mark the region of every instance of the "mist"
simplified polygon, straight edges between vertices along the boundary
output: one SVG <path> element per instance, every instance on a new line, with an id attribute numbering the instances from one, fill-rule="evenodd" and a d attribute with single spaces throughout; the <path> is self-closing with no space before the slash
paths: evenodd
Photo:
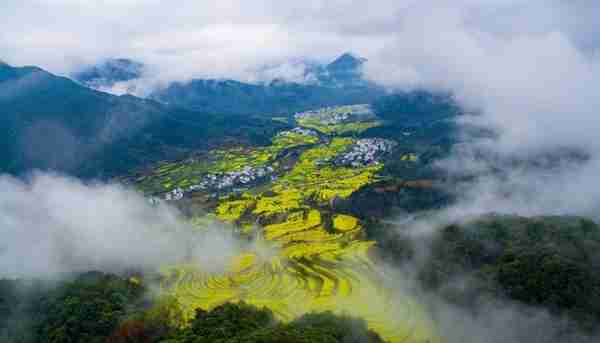
<path id="1" fill-rule="evenodd" d="M 469 215 L 491 212 L 511 213 L 524 215 L 553 214 L 576 214 L 596 217 L 600 206 L 600 188 L 595 187 L 594 175 L 600 174 L 600 148 L 596 136 L 600 128 L 600 99 L 595 92 L 600 86 L 600 61 L 597 54 L 599 25 L 591 19 L 600 15 L 600 6 L 590 1 L 488 1 L 484 2 L 460 1 L 451 4 L 440 1 L 420 1 L 395 12 L 396 25 L 371 52 L 365 68 L 365 77 L 394 89 L 409 90 L 419 88 L 448 91 L 467 113 L 476 113 L 462 116 L 456 120 L 462 129 L 461 144 L 456 146 L 449 157 L 436 165 L 450 177 L 458 179 L 468 176 L 469 182 L 462 182 L 452 190 L 459 198 L 459 203 L 447 211 Z M 471 135 L 472 127 L 494 133 L 484 138 Z"/>
<path id="2" fill-rule="evenodd" d="M 435 248 L 434 241 L 440 239 L 441 231 L 449 225 L 460 224 L 464 225 L 484 214 L 482 207 L 473 211 L 474 204 L 466 201 L 459 201 L 455 205 L 436 211 L 396 219 L 389 228 L 387 239 L 399 241 L 404 250 L 404 258 L 388 260 L 389 255 L 383 253 L 383 260 L 377 263 L 385 278 L 384 285 L 390 290 L 399 294 L 400 299 L 407 296 L 411 297 L 424 307 L 434 324 L 435 329 L 445 343 L 499 343 L 503 342 L 544 343 L 579 343 L 596 342 L 600 340 L 600 328 L 597 323 L 585 328 L 564 312 L 558 312 L 549 305 L 531 305 L 511 299 L 507 293 L 486 292 L 490 287 L 489 280 L 481 279 L 479 273 L 486 273 L 486 267 L 478 269 L 470 269 L 470 254 L 478 255 L 476 251 L 466 251 L 462 262 L 464 269 L 452 271 L 448 278 L 432 288 L 422 277 L 433 268 L 446 268 L 435 263 L 440 263 L 439 256 L 434 260 Z M 600 261 L 600 254 L 594 251 L 590 259 Z M 511 204 L 512 209 L 516 209 L 520 204 Z M 451 260 L 454 256 L 440 256 Z M 452 240 L 446 244 L 456 244 Z"/>
<path id="3" fill-rule="evenodd" d="M 178 211 L 166 205 L 153 206 L 141 195 L 120 185 L 100 183 L 83 183 L 76 179 L 58 175 L 37 173 L 25 181 L 6 176 L 0 176 L 0 233 L 3 237 L 0 243 L 0 277 L 9 278 L 54 278 L 66 274 L 96 270 L 108 272 L 137 271 L 156 271 L 159 267 L 173 263 L 190 262 L 212 271 L 223 271 L 229 258 L 240 251 L 242 244 L 232 237 L 231 231 L 217 225 L 200 230 L 186 223 Z"/>
<path id="4" fill-rule="evenodd" d="M 345 0 L 326 1 L 316 0 L 299 3 L 268 0 L 247 1 L 231 0 L 216 3 L 185 0 L 173 5 L 160 0 L 144 1 L 137 0 L 96 2 L 61 0 L 3 1 L 0 25 L 0 58 L 13 65 L 34 64 L 65 76 L 83 66 L 109 58 L 128 57 L 147 64 L 152 79 L 185 81 L 194 78 L 231 78 L 244 81 L 260 80 L 265 66 L 288 65 L 298 59 L 310 59 L 322 62 L 330 61 L 342 53 L 350 51 L 369 59 L 371 77 L 395 86 L 448 78 L 447 66 L 457 70 L 453 77 L 461 78 L 474 58 L 480 59 L 483 48 L 498 60 L 502 60 L 501 44 L 512 39 L 530 37 L 533 42 L 551 33 L 579 49 L 593 49 L 597 44 L 598 25 L 594 19 L 599 7 L 588 1 L 527 1 L 521 0 L 455 1 L 451 3 L 437 0 L 401 1 L 380 0 L 369 4 Z M 526 49 L 522 55 L 535 50 L 521 39 Z M 281 76 L 290 73 L 289 67 L 280 69 Z"/>
<path id="5" fill-rule="evenodd" d="M 565 343 L 585 343 L 597 342 L 599 337 L 574 330 L 568 319 L 553 315 L 543 309 L 530 307 L 520 304 L 503 301 L 492 300 L 469 311 L 459 307 L 451 305 L 439 299 L 433 305 L 436 323 L 438 323 L 440 332 L 448 343 L 490 343 L 513 342 L 542 343 L 558 342 Z"/>
<path id="6" fill-rule="evenodd" d="M 175 5 L 159 1 L 106 1 L 101 3 L 60 0 L 16 1 L 3 1 L 0 24 L 0 59 L 15 65 L 34 64 L 64 75 L 107 58 L 126 57 L 144 62 L 149 68 L 141 81 L 119 84 L 110 92 L 123 93 L 133 86 L 143 95 L 163 83 L 201 78 L 228 78 L 256 82 L 282 77 L 302 83 L 303 65 L 292 62 L 302 57 L 325 63 L 348 50 L 368 59 L 363 76 L 394 91 L 420 88 L 449 91 L 468 114 L 459 118 L 465 144 L 457 145 L 446 159 L 436 163 L 455 182 L 449 190 L 457 196 L 457 203 L 402 226 L 422 248 L 416 261 L 391 268 L 402 270 L 403 284 L 427 257 L 427 243 L 443 225 L 492 212 L 522 215 L 563 214 L 585 215 L 599 221 L 600 193 L 596 180 L 600 172 L 600 116 L 596 113 L 600 105 L 599 21 L 600 4 L 591 1 L 459 0 L 450 2 L 437 0 L 356 2 L 352 1 L 229 1 L 211 2 L 183 1 Z M 4 176 L 0 178 L 0 232 L 0 270 L 4 276 L 43 275 L 97 269 L 151 268 L 161 264 L 193 258 L 212 265 L 222 264 L 222 257 L 237 250 L 237 243 L 225 234 L 208 235 L 201 240 L 190 239 L 191 231 L 172 207 L 150 207 L 142 197 L 118 185 L 90 184 L 59 176 L 38 175 L 25 182 Z M 543 310 L 496 298 L 466 311 L 418 288 L 416 292 L 430 308 L 447 342 L 548 342 L 566 327 L 566 320 Z M 467 128 L 477 127 L 494 133 L 493 137 L 472 137 Z M 598 341 L 574 331 L 572 342 Z M 456 283 L 468 282 L 469 275 L 457 275 Z"/>

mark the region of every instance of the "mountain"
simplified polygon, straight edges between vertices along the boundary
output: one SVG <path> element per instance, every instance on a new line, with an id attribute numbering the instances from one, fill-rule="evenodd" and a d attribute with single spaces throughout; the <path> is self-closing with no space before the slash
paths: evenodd
<path id="1" fill-rule="evenodd" d="M 118 59 L 109 59 L 104 61 L 97 65 L 88 66 L 82 70 L 77 72 L 72 75 L 73 79 L 89 87 L 98 89 L 105 88 L 111 88 L 115 83 L 120 82 L 128 81 L 140 78 L 143 75 L 145 67 L 142 63 L 128 59 L 120 58 Z"/>
<path id="2" fill-rule="evenodd" d="M 154 100 L 192 110 L 223 114 L 280 115 L 288 115 L 293 113 L 325 106 L 365 103 L 371 102 L 385 94 L 384 89 L 362 79 L 360 70 L 365 60 L 346 53 L 328 65 L 307 65 L 306 77 L 316 82 L 304 83 L 288 82 L 277 80 L 264 84 L 252 84 L 232 80 L 196 79 L 186 82 L 175 82 L 163 89 L 155 91 L 150 97 Z"/>
<path id="3" fill-rule="evenodd" d="M 329 64 L 325 66 L 324 71 L 318 77 L 322 84 L 333 86 L 345 87 L 349 85 L 367 85 L 366 81 L 362 78 L 362 67 L 367 60 L 363 58 L 357 57 L 350 53 L 345 53 Z"/>
<path id="4" fill-rule="evenodd" d="M 174 82 L 166 88 L 153 93 L 150 98 L 154 100 L 192 110 L 223 114 L 272 115 L 288 115 L 293 113 L 325 106 L 365 103 L 371 102 L 383 94 L 383 90 L 375 87 L 356 86 L 340 88 L 294 83 L 280 82 L 276 81 L 268 84 L 252 84 L 229 80 L 193 80 L 187 83 Z"/>
<path id="5" fill-rule="evenodd" d="M 345 53 L 339 57 L 331 63 L 327 65 L 327 70 L 331 72 L 344 73 L 353 72 L 357 72 L 367 60 L 367 59 L 355 56 L 351 53 Z"/>
<path id="6" fill-rule="evenodd" d="M 260 141 L 260 132 L 277 129 L 277 124 L 266 128 L 260 120 L 247 117 L 233 117 L 226 119 L 221 117 L 169 107 L 151 100 L 137 98 L 129 95 L 116 96 L 91 89 L 66 78 L 56 76 L 36 67 L 14 67 L 4 64 L 0 68 L 0 152 L 4 158 L 0 161 L 0 173 L 20 174 L 33 169 L 47 169 L 70 173 L 78 176 L 99 177 L 117 174 L 166 157 L 175 158 L 181 153 L 210 145 L 215 140 L 225 140 L 230 134 L 240 140 Z"/>
<path id="7" fill-rule="evenodd" d="M 597 328 L 600 321 L 600 277 L 597 272 L 598 262 L 595 253 L 600 247 L 600 228 L 597 223 L 585 218 L 569 216 L 520 217 L 512 215 L 489 214 L 461 224 L 448 225 L 438 233 L 432 244 L 432 255 L 420 272 L 421 280 L 428 289 L 439 289 L 444 286 L 446 296 L 455 295 L 451 301 L 464 305 L 476 303 L 490 297 L 503 297 L 533 306 L 540 306 L 551 312 L 573 320 L 587 329 Z M 457 275 L 470 275 L 474 278 L 459 286 L 448 281 Z M 563 336 L 561 342 L 575 342 Z"/>
<path id="8" fill-rule="evenodd" d="M 251 84 L 228 80 L 194 80 L 187 84 L 173 83 L 162 93 L 155 93 L 152 99 L 143 99 L 129 95 L 117 96 L 95 90 L 67 78 L 57 76 L 36 67 L 15 67 L 0 63 L 0 151 L 5 158 L 0 163 L 0 173 L 22 174 L 32 169 L 50 169 L 85 177 L 102 177 L 121 174 L 162 159 L 175 159 L 192 151 L 220 144 L 225 141 L 252 144 L 268 142 L 273 133 L 289 124 L 270 120 L 275 115 L 339 104 L 372 103 L 379 116 L 386 121 L 387 125 L 369 130 L 364 134 L 395 139 L 406 127 L 421 123 L 429 124 L 454 115 L 459 112 L 448 97 L 419 92 L 383 96 L 383 89 L 367 84 L 354 84 L 348 81 L 342 87 L 274 81 L 268 84 Z M 344 75 L 351 78 L 365 61 L 346 53 L 322 69 L 321 74 L 338 80 Z M 434 128 L 412 129 L 415 134 L 402 140 L 414 140 L 416 144 L 430 144 L 433 137 L 447 137 L 447 128 L 443 125 Z M 91 68 L 87 80 L 94 80 L 93 75 L 102 75 L 103 79 L 126 79 L 134 74 L 119 73 L 118 68 Z M 115 65 L 130 66 L 136 63 L 122 60 Z"/>
<path id="9" fill-rule="evenodd" d="M 287 115 L 324 106 L 344 105 L 370 102 L 385 94 L 384 89 L 362 79 L 361 69 L 366 59 L 345 53 L 327 65 L 306 61 L 300 62 L 305 70 L 304 77 L 308 82 L 299 83 L 276 79 L 266 83 L 247 83 L 234 80 L 202 79 L 194 79 L 188 82 L 172 82 L 164 88 L 155 90 L 148 98 L 162 103 L 190 110 L 225 115 Z M 99 64 L 87 67 L 73 74 L 73 79 L 93 89 L 115 92 L 115 86 L 122 85 L 117 93 L 135 93 L 135 80 L 143 76 L 146 67 L 141 63 L 130 59 L 109 59 Z"/>

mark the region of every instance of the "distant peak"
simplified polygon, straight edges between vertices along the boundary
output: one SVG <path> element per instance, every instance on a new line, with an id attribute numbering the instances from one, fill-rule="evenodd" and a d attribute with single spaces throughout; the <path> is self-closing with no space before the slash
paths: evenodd
<path id="1" fill-rule="evenodd" d="M 337 58 L 339 59 L 337 60 L 361 60 L 364 59 L 350 52 L 346 52 Z"/>
<path id="2" fill-rule="evenodd" d="M 346 52 L 329 64 L 330 66 L 337 65 L 359 65 L 367 61 L 366 60 L 366 59 L 355 55 L 349 52 Z"/>
<path id="3" fill-rule="evenodd" d="M 106 59 L 102 64 L 111 66 L 122 67 L 130 67 L 141 68 L 143 67 L 143 63 L 126 58 L 109 58 L 111 59 Z"/>
<path id="4" fill-rule="evenodd" d="M 366 59 L 357 56 L 351 53 L 347 52 L 340 56 L 328 65 L 327 64 L 326 69 L 331 73 L 337 74 L 342 73 L 356 73 L 360 68 L 366 61 Z"/>
<path id="5" fill-rule="evenodd" d="M 140 78 L 144 72 L 145 67 L 143 63 L 126 58 L 108 58 L 97 64 L 84 67 L 83 69 L 72 74 L 73 78 L 86 86 L 97 89 L 110 88 L 118 82 L 124 82 Z"/>

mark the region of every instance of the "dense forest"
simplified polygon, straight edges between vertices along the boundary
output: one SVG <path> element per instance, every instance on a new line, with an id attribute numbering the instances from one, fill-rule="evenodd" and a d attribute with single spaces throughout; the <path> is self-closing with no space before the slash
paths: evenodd
<path id="1" fill-rule="evenodd" d="M 381 257 L 399 265 L 417 265 L 417 279 L 423 290 L 439 296 L 448 302 L 469 310 L 476 310 L 480 304 L 501 301 L 511 301 L 546 309 L 569 320 L 573 325 L 565 330 L 582 330 L 589 333 L 596 332 L 600 319 L 600 281 L 598 260 L 592 256 L 600 247 L 600 227 L 592 221 L 576 217 L 536 217 L 530 218 L 501 215 L 489 215 L 460 224 L 446 225 L 428 242 L 431 254 L 427 256 L 424 263 L 415 263 L 417 242 L 401 235 L 392 240 L 382 224 L 369 230 L 369 235 L 379 241 Z M 271 311 L 240 303 L 220 305 L 211 311 L 197 310 L 195 319 L 185 328 L 171 326 L 168 319 L 179 314 L 171 310 L 169 297 L 154 299 L 139 275 L 121 276 L 97 272 L 91 272 L 69 277 L 61 281 L 0 280 L 0 337 L 3 342 L 171 342 L 383 342 L 374 332 L 369 331 L 364 321 L 328 313 L 310 313 L 288 323 L 278 322 Z M 452 282 L 459 279 L 465 282 Z"/>
<path id="2" fill-rule="evenodd" d="M 374 343 L 383 342 L 376 333 L 369 330 L 363 320 L 326 313 L 310 313 L 287 323 L 277 321 L 270 310 L 264 308 L 260 309 L 243 303 L 221 305 L 210 311 L 197 310 L 196 316 L 189 326 L 184 328 L 170 326 L 168 322 L 170 315 L 169 299 L 162 299 L 155 304 L 148 300 L 148 290 L 134 277 L 129 278 L 98 272 L 88 272 L 57 283 L 51 283 L 47 281 L 4 280 L 0 281 L 0 341 L 5 342 L 25 343 L 34 342 L 60 343 L 64 342 L 117 343 L 143 343 L 147 342 L 182 343 L 218 342 L 227 343 L 289 342 Z"/>
<path id="3" fill-rule="evenodd" d="M 590 333 L 600 330 L 600 278 L 598 273 L 600 261 L 594 256 L 600 247 L 600 226 L 586 218 L 561 216 L 525 217 L 491 214 L 461 223 L 446 225 L 425 242 L 417 241 L 406 232 L 394 233 L 394 240 L 384 225 L 372 226 L 368 234 L 379 242 L 381 256 L 397 264 L 416 266 L 417 279 L 424 290 L 440 295 L 447 302 L 469 310 L 476 310 L 483 304 L 508 301 L 545 309 L 556 316 L 565 318 L 572 324 L 568 330 L 581 330 Z M 427 252 L 425 257 L 416 252 L 424 246 Z"/>

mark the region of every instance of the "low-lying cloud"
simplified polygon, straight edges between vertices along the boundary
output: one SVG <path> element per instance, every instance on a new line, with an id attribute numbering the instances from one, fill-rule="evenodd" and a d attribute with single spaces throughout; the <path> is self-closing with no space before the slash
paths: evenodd
<path id="1" fill-rule="evenodd" d="M 236 254 L 241 246 L 225 228 L 213 226 L 199 232 L 184 221 L 176 210 L 165 205 L 153 206 L 139 194 L 116 184 L 85 184 L 75 179 L 47 174 L 36 174 L 26 182 L 7 176 L 0 176 L 0 234 L 2 238 L 0 245 L 0 277 L 51 277 L 66 273 L 94 270 L 117 272 L 128 270 L 154 270 L 161 265 L 189 261 L 217 271 L 222 270 L 230 257 Z"/>
<path id="2" fill-rule="evenodd" d="M 567 5 L 552 5 L 551 1 L 545 6 L 537 6 L 539 13 L 530 12 L 530 25 L 519 24 L 520 14 L 504 15 L 500 12 L 496 16 L 473 13 L 478 6 L 447 6 L 418 6 L 402 15 L 403 28 L 391 34 L 387 43 L 367 66 L 367 75 L 389 86 L 439 88 L 450 90 L 466 109 L 475 109 L 483 115 L 469 119 L 480 125 L 495 129 L 500 135 L 496 145 L 498 150 L 509 153 L 532 154 L 549 148 L 576 147 L 598 149 L 593 138 L 600 125 L 595 112 L 600 104 L 594 90 L 600 82 L 600 64 L 593 50 L 583 48 L 565 26 L 569 14 L 548 13 L 550 9 L 571 8 Z M 537 21 L 553 19 L 553 24 L 542 25 Z M 487 16 L 489 21 L 481 23 Z"/>
<path id="3" fill-rule="evenodd" d="M 600 6 L 589 1 L 490 1 L 486 2 L 464 1 L 450 3 L 438 1 L 420 1 L 396 13 L 397 24 L 371 54 L 365 70 L 367 77 L 393 88 L 405 89 L 418 88 L 449 90 L 466 111 L 477 114 L 460 117 L 459 122 L 464 128 L 466 145 L 457 147 L 448 159 L 438 165 L 453 177 L 468 175 L 470 180 L 455 190 L 461 201 L 452 209 L 457 213 L 474 215 L 489 212 L 501 212 L 527 215 L 542 214 L 576 214 L 597 216 L 600 205 L 600 190 L 595 186 L 594 175 L 600 174 L 600 145 L 595 137 L 600 129 L 600 98 L 595 94 L 600 85 L 600 61 L 597 54 L 599 26 L 591 19 L 600 16 Z M 469 136 L 466 128 L 478 127 L 494 133 L 494 137 L 482 139 Z"/>
<path id="4" fill-rule="evenodd" d="M 600 103 L 595 91 L 600 85 L 600 62 L 597 58 L 600 6 L 591 1 L 460 0 L 451 2 L 437 0 L 401 1 L 382 0 L 369 4 L 345 0 L 293 3 L 269 0 L 212 2 L 182 1 L 175 5 L 159 1 L 129 1 L 77 2 L 66 0 L 7 0 L 3 5 L 0 23 L 0 58 L 17 65 L 37 64 L 59 73 L 68 74 L 84 65 L 115 57 L 130 57 L 149 66 L 143 80 L 119 85 L 113 91 L 121 93 L 133 86 L 138 94 L 143 95 L 167 81 L 184 81 L 194 78 L 230 78 L 248 81 L 262 81 L 280 77 L 302 81 L 303 64 L 293 62 L 300 60 L 329 61 L 345 51 L 352 51 L 367 58 L 365 77 L 394 88 L 439 88 L 451 91 L 465 108 L 478 110 L 483 115 L 469 119 L 501 133 L 495 145 L 498 151 L 521 155 L 536 154 L 552 148 L 576 147 L 587 150 L 600 148 L 595 139 L 600 123 L 595 113 Z"/>
<path id="5" fill-rule="evenodd" d="M 600 9 L 589 1 L 463 0 L 450 2 L 437 0 L 401 1 L 380 0 L 368 3 L 345 0 L 290 2 L 270 0 L 202 2 L 186 0 L 173 4 L 158 0 L 105 1 L 101 2 L 61 0 L 8 0 L 3 2 L 0 25 L 0 58 L 17 65 L 36 64 L 58 73 L 67 74 L 85 64 L 93 63 L 106 58 L 127 57 L 142 61 L 152 68 L 150 72 L 162 80 L 187 80 L 193 78 L 231 78 L 243 80 L 257 80 L 264 65 L 284 64 L 296 58 L 309 58 L 326 62 L 346 51 L 352 51 L 370 59 L 374 77 L 395 84 L 447 77 L 448 67 L 456 70 L 455 78 L 472 66 L 478 74 L 482 70 L 480 63 L 473 65 L 473 59 L 492 57 L 498 60 L 506 59 L 501 50 L 507 41 L 522 42 L 520 56 L 526 61 L 533 51 L 548 58 L 551 51 L 537 38 L 555 33 L 582 50 L 597 46 L 598 27 L 594 14 Z M 529 45 L 528 36 L 535 44 Z"/>
<path id="6" fill-rule="evenodd" d="M 476 308 L 469 310 L 449 304 L 442 300 L 438 299 L 431 302 L 437 302 L 433 305 L 435 318 L 445 342 L 452 343 L 501 343 L 506 342 L 549 343 L 553 342 L 570 343 L 589 343 L 596 342 L 599 337 L 589 333 L 585 333 L 574 329 L 572 324 L 565 318 L 551 314 L 547 310 L 510 302 L 492 301 L 487 304 L 481 304 Z"/>

